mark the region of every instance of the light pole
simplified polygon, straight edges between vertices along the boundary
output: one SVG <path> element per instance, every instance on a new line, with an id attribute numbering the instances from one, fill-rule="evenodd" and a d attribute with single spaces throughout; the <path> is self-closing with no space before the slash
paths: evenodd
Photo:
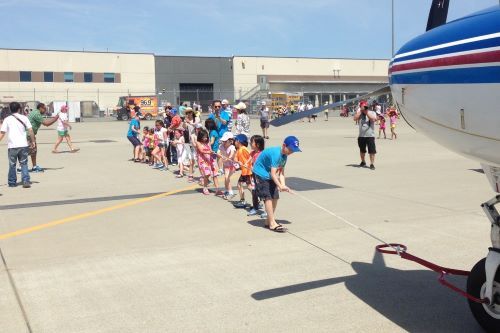
<path id="1" fill-rule="evenodd" d="M 394 0 L 391 0 L 391 10 L 392 16 L 391 23 L 392 47 L 392 51 L 391 56 L 394 57 L 395 51 L 395 42 L 394 25 Z"/>

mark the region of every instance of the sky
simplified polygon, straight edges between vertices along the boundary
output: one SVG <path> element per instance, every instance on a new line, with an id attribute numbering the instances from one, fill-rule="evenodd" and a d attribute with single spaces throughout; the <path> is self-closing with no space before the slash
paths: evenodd
<path id="1" fill-rule="evenodd" d="M 0 9 L 3 18 L 0 22 L 0 48 L 75 50 L 152 53 L 159 55 L 230 56 L 234 55 L 345 58 L 368 58 L 385 59 L 391 56 L 391 0 L 249 0 L 245 1 L 225 0 L 159 0 L 155 1 L 109 0 L 0 0 Z M 431 0 L 395 0 L 395 28 L 396 50 L 406 42 L 424 32 Z M 499 4 L 499 0 L 451 0 L 448 19 L 452 20 L 485 8 Z"/>

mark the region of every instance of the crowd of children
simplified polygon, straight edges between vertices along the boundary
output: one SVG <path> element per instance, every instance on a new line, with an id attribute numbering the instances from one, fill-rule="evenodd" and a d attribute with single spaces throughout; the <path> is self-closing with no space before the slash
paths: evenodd
<path id="1" fill-rule="evenodd" d="M 178 116 L 171 117 L 167 123 L 161 120 L 156 120 L 153 127 L 144 127 L 139 131 L 140 123 L 133 120 L 130 125 L 137 134 L 142 133 L 141 137 L 137 135 L 138 140 L 141 144 L 139 148 L 139 154 L 132 160 L 147 164 L 154 169 L 165 171 L 169 170 L 169 165 L 173 166 L 177 165 L 177 170 L 172 170 L 178 179 L 187 176 L 188 183 L 198 181 L 202 188 L 202 193 L 207 196 L 212 193 L 226 200 L 231 200 L 235 208 L 248 208 L 248 217 L 259 214 L 263 219 L 267 216 L 262 207 L 256 194 L 254 177 L 252 173 L 252 167 L 265 145 L 264 137 L 256 134 L 249 139 L 249 119 L 241 112 L 235 127 L 236 135 L 229 131 L 221 133 L 217 118 L 210 117 L 202 124 L 199 117 L 193 118 L 188 108 L 187 116 L 183 119 Z M 172 157 L 169 150 L 170 146 L 175 148 L 177 163 L 172 163 Z M 250 204 L 246 202 L 246 190 L 252 199 Z M 232 201 L 235 196 L 234 186 L 237 190 L 239 199 Z M 195 168 L 199 169 L 199 176 L 195 177 Z M 235 174 L 237 176 L 236 187 L 233 182 Z M 209 191 L 209 185 L 213 185 L 213 190 Z M 244 120 L 240 125 L 240 119 Z"/>

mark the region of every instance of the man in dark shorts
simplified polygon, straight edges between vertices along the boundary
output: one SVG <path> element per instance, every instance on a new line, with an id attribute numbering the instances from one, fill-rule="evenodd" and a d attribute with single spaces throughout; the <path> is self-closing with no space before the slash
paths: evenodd
<path id="1" fill-rule="evenodd" d="M 130 141 L 134 148 L 134 159 L 132 159 L 136 162 L 139 162 L 140 160 L 141 145 L 142 145 L 138 137 L 140 133 L 140 113 L 136 113 L 134 117 L 130 122 L 127 134 L 127 139 Z"/>
<path id="2" fill-rule="evenodd" d="M 33 146 L 29 135 L 28 138 L 27 136 L 29 145 L 29 153 L 33 166 L 31 170 L 33 172 L 42 172 L 45 170 L 37 164 L 37 153 L 36 136 L 39 129 L 42 125 L 48 127 L 55 123 L 59 119 L 59 114 L 51 118 L 44 119 L 43 115 L 46 113 L 47 109 L 45 103 L 38 103 L 37 108 L 29 113 L 28 118 L 32 126 L 33 131 L 35 136 L 35 143 Z"/>
<path id="3" fill-rule="evenodd" d="M 359 121 L 359 129 L 358 144 L 360 151 L 361 162 L 359 165 L 361 168 L 366 166 L 365 156 L 367 151 L 367 149 L 370 157 L 370 169 L 375 170 L 374 162 L 375 158 L 376 151 L 375 138 L 375 131 L 374 126 L 377 119 L 377 115 L 374 111 L 370 111 L 367 102 L 361 101 L 359 110 L 356 113 L 354 117 L 354 121 Z"/>
<path id="4" fill-rule="evenodd" d="M 270 113 L 265 101 L 262 101 L 261 105 L 261 109 L 259 110 L 260 122 L 260 126 L 262 130 L 263 136 L 265 139 L 269 139 L 268 133 L 270 118 Z"/>
<path id="5" fill-rule="evenodd" d="M 281 225 L 276 222 L 274 214 L 276 209 L 279 197 L 279 192 L 288 192 L 291 190 L 286 186 L 284 168 L 286 164 L 288 156 L 295 152 L 300 152 L 299 141 L 295 136 L 288 136 L 284 141 L 281 147 L 272 147 L 264 149 L 260 154 L 253 167 L 252 171 L 255 176 L 256 193 L 264 202 L 267 215 L 266 226 L 271 230 L 277 232 L 283 232 L 287 231 Z"/>

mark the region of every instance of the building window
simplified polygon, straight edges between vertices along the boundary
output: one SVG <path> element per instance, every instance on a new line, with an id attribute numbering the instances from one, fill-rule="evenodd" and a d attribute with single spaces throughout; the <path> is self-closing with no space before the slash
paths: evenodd
<path id="1" fill-rule="evenodd" d="M 84 75 L 84 82 L 93 82 L 93 73 L 89 72 L 85 72 Z"/>
<path id="2" fill-rule="evenodd" d="M 44 82 L 53 82 L 54 78 L 53 80 L 53 72 L 44 72 Z"/>
<path id="3" fill-rule="evenodd" d="M 31 76 L 32 73 L 28 71 L 20 71 L 20 81 L 23 82 L 30 82 L 32 81 Z"/>
<path id="4" fill-rule="evenodd" d="M 74 73 L 72 72 L 64 72 L 64 82 L 74 82 Z"/>
<path id="5" fill-rule="evenodd" d="M 115 81 L 115 73 L 104 73 L 104 82 L 107 83 L 114 83 Z"/>

